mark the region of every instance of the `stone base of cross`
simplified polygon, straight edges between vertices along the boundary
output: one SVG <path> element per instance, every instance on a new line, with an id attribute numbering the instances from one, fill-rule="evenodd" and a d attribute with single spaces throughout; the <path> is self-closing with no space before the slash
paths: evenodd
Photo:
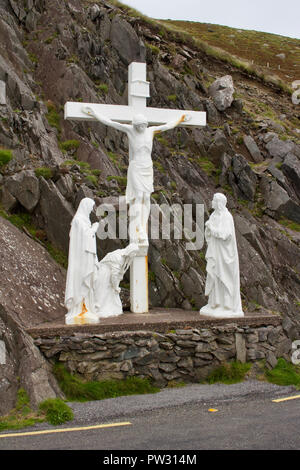
<path id="1" fill-rule="evenodd" d="M 133 116 L 137 114 L 143 114 L 147 119 L 149 125 L 161 125 L 179 118 L 183 114 L 188 114 L 189 118 L 187 122 L 182 122 L 179 126 L 190 127 L 202 127 L 206 125 L 206 113 L 188 110 L 166 109 L 147 107 L 146 100 L 150 95 L 149 90 L 149 82 L 146 81 L 146 63 L 133 62 L 129 66 L 128 89 L 128 106 L 120 105 L 97 104 L 91 103 L 67 102 L 65 105 L 65 119 L 71 120 L 88 121 L 96 120 L 92 117 L 81 111 L 84 105 L 92 105 L 94 110 L 112 120 L 120 123 L 131 124 Z M 148 243 L 140 245 L 140 251 L 133 261 L 130 270 L 130 287 L 131 311 L 135 313 L 146 313 L 149 311 L 148 294 Z M 129 145 L 129 161 L 131 156 L 131 150 Z"/>

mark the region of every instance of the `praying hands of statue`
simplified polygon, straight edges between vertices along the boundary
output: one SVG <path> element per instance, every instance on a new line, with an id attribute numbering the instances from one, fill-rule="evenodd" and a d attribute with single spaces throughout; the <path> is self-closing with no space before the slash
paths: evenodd
<path id="1" fill-rule="evenodd" d="M 98 229 L 99 225 L 99 224 L 100 223 L 96 222 L 92 224 L 92 229 L 94 233 L 96 233 Z"/>

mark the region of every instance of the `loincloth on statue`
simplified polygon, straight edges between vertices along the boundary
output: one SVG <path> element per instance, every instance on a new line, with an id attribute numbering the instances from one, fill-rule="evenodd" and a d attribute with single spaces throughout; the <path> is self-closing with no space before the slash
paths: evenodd
<path id="1" fill-rule="evenodd" d="M 134 160 L 129 163 L 127 175 L 126 200 L 127 204 L 138 196 L 136 195 L 140 192 L 147 193 L 151 194 L 154 190 L 153 185 L 153 166 L 152 161 L 148 162 L 138 162 Z"/>

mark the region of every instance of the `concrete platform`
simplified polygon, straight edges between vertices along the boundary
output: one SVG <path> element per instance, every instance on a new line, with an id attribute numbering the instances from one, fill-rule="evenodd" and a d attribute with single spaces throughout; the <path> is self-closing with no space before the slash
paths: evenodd
<path id="1" fill-rule="evenodd" d="M 240 318 L 220 319 L 200 315 L 198 311 L 189 311 L 173 308 L 171 309 L 157 308 L 146 314 L 137 314 L 129 312 L 125 312 L 120 316 L 102 319 L 100 323 L 95 325 L 66 325 L 63 323 L 44 323 L 26 330 L 34 338 L 46 336 L 69 336 L 75 333 L 98 334 L 121 331 L 152 331 L 160 333 L 165 333 L 171 330 L 194 328 L 198 329 L 215 326 L 224 326 L 232 324 L 243 326 L 256 327 L 267 325 L 281 325 L 282 319 L 279 315 L 264 311 L 251 312 L 246 312 L 244 317 Z"/>

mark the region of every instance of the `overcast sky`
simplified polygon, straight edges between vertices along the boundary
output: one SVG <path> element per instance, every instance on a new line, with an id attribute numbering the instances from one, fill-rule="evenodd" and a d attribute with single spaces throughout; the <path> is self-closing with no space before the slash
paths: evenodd
<path id="1" fill-rule="evenodd" d="M 136 9 L 149 17 L 161 19 L 173 19 L 186 20 L 224 25 L 244 29 L 248 29 L 273 33 L 300 39 L 300 0 L 193 0 L 120 0 L 124 3 Z"/>

